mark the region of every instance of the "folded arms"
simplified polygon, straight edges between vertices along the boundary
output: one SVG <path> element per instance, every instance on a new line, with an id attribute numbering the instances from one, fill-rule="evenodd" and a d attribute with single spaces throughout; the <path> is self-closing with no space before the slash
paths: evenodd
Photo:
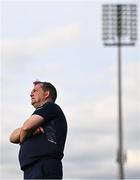
<path id="1" fill-rule="evenodd" d="M 42 127 L 40 126 L 43 124 L 44 120 L 44 118 L 38 115 L 32 115 L 31 117 L 24 122 L 23 126 L 13 131 L 10 136 L 10 142 L 13 143 L 18 144 L 22 143 L 29 137 L 33 135 L 44 133 L 44 131 Z"/>

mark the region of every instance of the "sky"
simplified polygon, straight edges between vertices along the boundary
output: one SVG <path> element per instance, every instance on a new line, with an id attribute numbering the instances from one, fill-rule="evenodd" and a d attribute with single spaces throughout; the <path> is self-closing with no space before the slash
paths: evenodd
<path id="1" fill-rule="evenodd" d="M 19 145 L 14 145 L 9 142 L 9 135 L 15 129 L 21 126 L 26 119 L 31 115 L 34 110 L 30 103 L 30 92 L 33 86 L 32 84 L 35 80 L 48 81 L 55 85 L 59 94 L 56 103 L 60 105 L 66 116 L 68 124 L 68 134 L 65 149 L 65 155 L 63 161 L 64 179 L 118 179 L 118 165 L 116 161 L 118 145 L 118 128 L 117 65 L 117 47 L 104 47 L 102 39 L 102 4 L 111 3 L 136 3 L 139 11 L 140 0 L 65 0 L 17 0 L 0 0 L 0 15 L 1 19 L 0 24 L 0 70 L 1 98 L 0 105 L 1 109 L 0 144 L 0 179 L 22 179 L 23 174 L 19 167 L 18 157 Z M 122 99 L 123 133 L 124 150 L 128 156 L 124 166 L 125 177 L 128 179 L 140 179 L 140 142 L 138 138 L 140 135 L 140 71 L 140 53 L 139 55 L 140 44 L 138 39 L 134 47 L 123 47 L 121 51 L 122 53 Z M 140 24 L 138 20 L 138 29 Z"/>

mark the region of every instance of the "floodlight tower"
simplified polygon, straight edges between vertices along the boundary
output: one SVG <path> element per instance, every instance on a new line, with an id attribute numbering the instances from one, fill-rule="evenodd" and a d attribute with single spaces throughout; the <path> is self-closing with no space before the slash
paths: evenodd
<path id="1" fill-rule="evenodd" d="M 121 75 L 122 77 L 121 58 L 121 47 L 124 46 L 134 46 L 137 39 L 137 8 L 136 4 L 104 4 L 102 7 L 103 12 L 102 16 L 103 28 L 103 37 L 104 45 L 107 46 L 117 46 L 118 48 L 118 145 L 117 160 L 119 167 L 119 177 L 120 179 L 124 179 L 124 170 L 123 166 L 125 158 L 125 155 L 123 151 L 123 142 L 122 113 L 122 82 Z"/>

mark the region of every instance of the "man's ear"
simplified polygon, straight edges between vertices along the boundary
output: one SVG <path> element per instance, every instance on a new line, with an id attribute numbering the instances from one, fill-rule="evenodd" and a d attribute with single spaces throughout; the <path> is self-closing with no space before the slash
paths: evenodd
<path id="1" fill-rule="evenodd" d="M 45 99 L 48 99 L 50 95 L 50 91 L 45 91 Z"/>

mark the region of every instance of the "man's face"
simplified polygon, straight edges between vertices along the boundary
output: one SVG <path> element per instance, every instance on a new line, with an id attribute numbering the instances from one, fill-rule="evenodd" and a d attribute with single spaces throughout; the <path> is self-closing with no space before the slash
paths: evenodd
<path id="1" fill-rule="evenodd" d="M 42 105 L 43 103 L 44 102 L 45 102 L 48 96 L 47 93 L 49 92 L 44 92 L 42 88 L 42 84 L 39 84 L 35 85 L 31 92 L 31 96 L 30 94 L 31 98 L 31 104 L 36 108 Z"/>

